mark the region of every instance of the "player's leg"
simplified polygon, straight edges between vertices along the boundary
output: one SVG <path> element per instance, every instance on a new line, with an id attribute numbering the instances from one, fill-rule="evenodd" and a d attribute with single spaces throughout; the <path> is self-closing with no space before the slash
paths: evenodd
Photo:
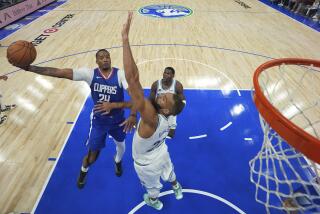
<path id="1" fill-rule="evenodd" d="M 123 133 L 123 127 L 121 127 L 117 125 L 112 129 L 109 132 L 109 133 L 112 137 L 116 146 L 116 153 L 114 157 L 115 169 L 115 174 L 119 177 L 121 176 L 123 172 L 122 165 L 122 158 L 124 154 L 125 150 L 125 139 L 126 135 L 124 131 Z"/>
<path id="2" fill-rule="evenodd" d="M 107 134 L 106 128 L 102 126 L 97 125 L 93 123 L 90 129 L 89 136 L 87 142 L 88 151 L 87 155 L 83 158 L 83 160 L 79 175 L 77 184 L 80 189 L 83 188 L 86 182 L 86 176 L 88 172 L 89 168 L 89 166 L 93 164 L 97 159 L 100 153 L 100 150 L 104 148 L 105 146 L 105 142 Z"/>
<path id="3" fill-rule="evenodd" d="M 82 166 L 81 167 L 80 172 L 77 183 L 78 188 L 82 189 L 84 186 L 86 182 L 86 178 L 89 168 L 89 166 L 93 164 L 97 159 L 100 153 L 100 151 L 93 151 L 89 150 L 88 154 L 83 158 Z"/>
<path id="4" fill-rule="evenodd" d="M 0 93 L 0 126 L 4 124 L 6 122 L 7 118 L 7 116 L 2 114 L 1 113 L 1 106 L 2 108 L 1 104 L 1 100 L 2 96 Z"/>
<path id="5" fill-rule="evenodd" d="M 176 199 L 179 200 L 183 198 L 182 187 L 180 183 L 176 180 L 172 181 L 171 182 L 173 191 L 174 191 Z"/>
<path id="6" fill-rule="evenodd" d="M 171 161 L 171 159 L 168 151 L 162 157 L 162 158 L 164 162 L 162 168 L 163 169 L 162 172 L 161 177 L 164 181 L 168 181 L 169 182 L 172 184 L 172 188 L 175 194 L 176 199 L 179 200 L 183 198 L 182 187 L 178 181 L 177 181 L 175 172 L 174 171 L 174 167 Z"/>
<path id="7" fill-rule="evenodd" d="M 162 185 L 160 182 L 160 177 L 161 169 L 158 168 L 157 164 L 150 164 L 146 166 L 143 166 L 143 165 L 136 162 L 135 161 L 134 166 L 135 170 L 139 178 L 141 183 L 145 188 L 147 192 L 147 193 L 143 195 L 144 200 L 147 205 L 152 207 L 158 210 L 162 210 L 163 204 L 158 198 Z"/>
<path id="8" fill-rule="evenodd" d="M 168 135 L 169 138 L 173 138 L 174 137 L 177 124 L 176 120 L 177 118 L 177 116 L 169 116 L 168 119 L 169 127 L 170 129 Z"/>
<path id="9" fill-rule="evenodd" d="M 2 112 L 9 111 L 17 107 L 16 106 L 15 104 L 9 105 L 3 105 L 2 102 L 2 96 L 0 93 L 0 114 Z"/>

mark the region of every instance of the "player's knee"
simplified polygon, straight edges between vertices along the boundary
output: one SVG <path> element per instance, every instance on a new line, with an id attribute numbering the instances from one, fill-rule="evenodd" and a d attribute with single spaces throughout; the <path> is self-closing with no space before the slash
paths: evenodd
<path id="1" fill-rule="evenodd" d="M 98 156 L 99 152 L 93 152 L 91 150 L 85 158 L 85 162 L 88 164 L 86 165 L 90 165 L 95 162 Z"/>

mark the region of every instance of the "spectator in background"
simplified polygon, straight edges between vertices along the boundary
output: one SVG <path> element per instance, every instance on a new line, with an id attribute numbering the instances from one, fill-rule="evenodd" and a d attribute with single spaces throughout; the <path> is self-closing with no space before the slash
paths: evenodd
<path id="1" fill-rule="evenodd" d="M 315 15 L 312 17 L 313 21 L 320 21 L 320 9 L 319 7 Z"/>
<path id="2" fill-rule="evenodd" d="M 319 21 L 320 17 L 320 0 L 315 0 L 312 6 L 308 8 L 308 9 L 306 13 L 306 14 L 308 17 L 312 17 L 312 20 L 317 21 Z"/>
<path id="3" fill-rule="evenodd" d="M 297 0 L 293 6 L 292 10 L 291 11 L 297 14 L 304 15 L 306 15 L 307 9 L 312 6 L 315 1 L 316 0 Z"/>
<path id="4" fill-rule="evenodd" d="M 9 111 L 15 108 L 16 106 L 15 104 L 11 105 L 2 105 L 1 99 L 2 97 L 1 93 L 0 95 L 0 126 L 4 124 L 7 119 L 7 116 L 6 115 L 2 115 L 2 111 L 3 112 Z M 1 75 L 0 78 L 0 80 L 3 80 L 5 81 L 9 78 L 5 75 Z"/>
<path id="5" fill-rule="evenodd" d="M 295 13 L 309 18 L 313 20 L 314 21 L 319 21 L 320 17 L 320 0 L 270 0 L 270 2 L 271 2 L 278 5 L 278 6 L 283 7 L 290 11 Z"/>

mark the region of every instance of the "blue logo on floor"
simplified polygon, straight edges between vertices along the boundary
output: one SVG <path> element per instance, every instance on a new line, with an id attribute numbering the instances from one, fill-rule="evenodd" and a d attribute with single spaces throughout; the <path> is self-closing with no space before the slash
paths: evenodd
<path id="1" fill-rule="evenodd" d="M 188 16 L 190 16 L 193 12 L 191 9 L 183 6 L 167 4 L 160 4 L 158 5 L 151 5 L 145 6 L 139 9 L 139 13 L 143 15 L 148 16 L 159 18 L 178 18 Z"/>

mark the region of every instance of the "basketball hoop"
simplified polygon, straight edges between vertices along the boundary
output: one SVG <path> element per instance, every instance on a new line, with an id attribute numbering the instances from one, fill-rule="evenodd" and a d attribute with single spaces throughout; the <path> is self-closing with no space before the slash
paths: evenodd
<path id="1" fill-rule="evenodd" d="M 270 213 L 270 209 L 276 209 L 288 212 L 293 211 L 301 211 L 320 212 L 320 178 L 319 174 L 320 168 L 318 164 L 320 163 L 320 61 L 315 60 L 291 58 L 285 58 L 268 61 L 257 68 L 254 74 L 253 81 L 254 85 L 253 100 L 259 112 L 261 126 L 264 133 L 264 139 L 261 149 L 255 157 L 249 162 L 250 168 L 250 179 L 256 186 L 256 192 L 255 196 L 257 201 L 265 205 L 267 212 Z"/>

